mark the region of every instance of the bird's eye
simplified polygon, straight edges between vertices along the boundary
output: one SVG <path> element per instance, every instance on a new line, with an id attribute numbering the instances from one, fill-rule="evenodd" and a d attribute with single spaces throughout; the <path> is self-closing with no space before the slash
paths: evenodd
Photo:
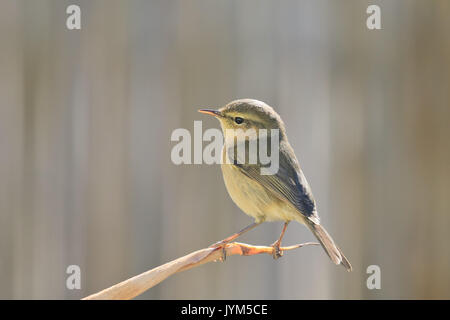
<path id="1" fill-rule="evenodd" d="M 244 119 L 240 117 L 235 117 L 235 119 L 234 119 L 237 124 L 239 124 L 243 123 Z"/>

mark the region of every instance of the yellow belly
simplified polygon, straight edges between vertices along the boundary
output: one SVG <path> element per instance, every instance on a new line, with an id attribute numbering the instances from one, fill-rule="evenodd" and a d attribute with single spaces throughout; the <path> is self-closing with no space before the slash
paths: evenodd
<path id="1" fill-rule="evenodd" d="M 280 199 L 274 194 L 252 179 L 248 177 L 233 165 L 227 164 L 222 164 L 221 166 L 225 184 L 229 194 L 238 207 L 248 215 L 254 218 L 256 222 L 271 221 L 287 221 L 296 220 L 303 223 L 302 215 L 286 201 Z"/>

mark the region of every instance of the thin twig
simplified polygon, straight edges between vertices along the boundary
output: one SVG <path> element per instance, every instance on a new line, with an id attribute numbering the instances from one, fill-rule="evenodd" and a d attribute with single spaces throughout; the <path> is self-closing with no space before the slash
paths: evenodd
<path id="1" fill-rule="evenodd" d="M 133 277 L 101 291 L 86 297 L 82 300 L 106 300 L 110 299 L 121 300 L 126 300 L 131 299 L 141 294 L 147 290 L 158 284 L 173 274 L 193 268 L 209 262 L 217 261 L 222 259 L 222 247 L 214 247 L 199 250 L 162 265 Z M 273 247 L 267 246 L 255 246 L 242 243 L 234 242 L 225 245 L 226 256 L 239 255 L 249 256 L 264 253 L 272 255 L 273 251 Z M 309 245 L 318 245 L 318 243 L 309 242 L 280 248 L 281 252 L 298 248 Z"/>

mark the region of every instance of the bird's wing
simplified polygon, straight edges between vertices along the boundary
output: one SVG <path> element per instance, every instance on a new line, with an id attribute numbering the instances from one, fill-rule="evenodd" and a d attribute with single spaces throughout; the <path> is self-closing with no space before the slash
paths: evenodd
<path id="1" fill-rule="evenodd" d="M 262 175 L 260 166 L 252 164 L 238 164 L 235 160 L 233 165 L 239 168 L 241 172 L 250 178 L 258 182 L 267 189 L 277 195 L 279 198 L 287 200 L 305 216 L 318 223 L 319 219 L 316 211 L 315 202 L 310 188 L 308 183 L 299 166 L 292 149 L 288 143 L 284 148 L 280 148 L 279 157 L 279 169 L 274 175 Z"/>

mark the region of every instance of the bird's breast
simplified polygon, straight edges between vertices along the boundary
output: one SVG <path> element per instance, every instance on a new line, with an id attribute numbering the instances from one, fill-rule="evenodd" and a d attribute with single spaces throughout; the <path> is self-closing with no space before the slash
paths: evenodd
<path id="1" fill-rule="evenodd" d="M 278 198 L 271 192 L 256 181 L 248 177 L 241 172 L 239 168 L 231 164 L 222 164 L 221 166 L 224 180 L 227 190 L 232 199 L 240 209 L 253 218 L 258 222 L 269 221 L 278 221 L 299 220 L 300 216 L 299 213 L 286 203 Z"/>

